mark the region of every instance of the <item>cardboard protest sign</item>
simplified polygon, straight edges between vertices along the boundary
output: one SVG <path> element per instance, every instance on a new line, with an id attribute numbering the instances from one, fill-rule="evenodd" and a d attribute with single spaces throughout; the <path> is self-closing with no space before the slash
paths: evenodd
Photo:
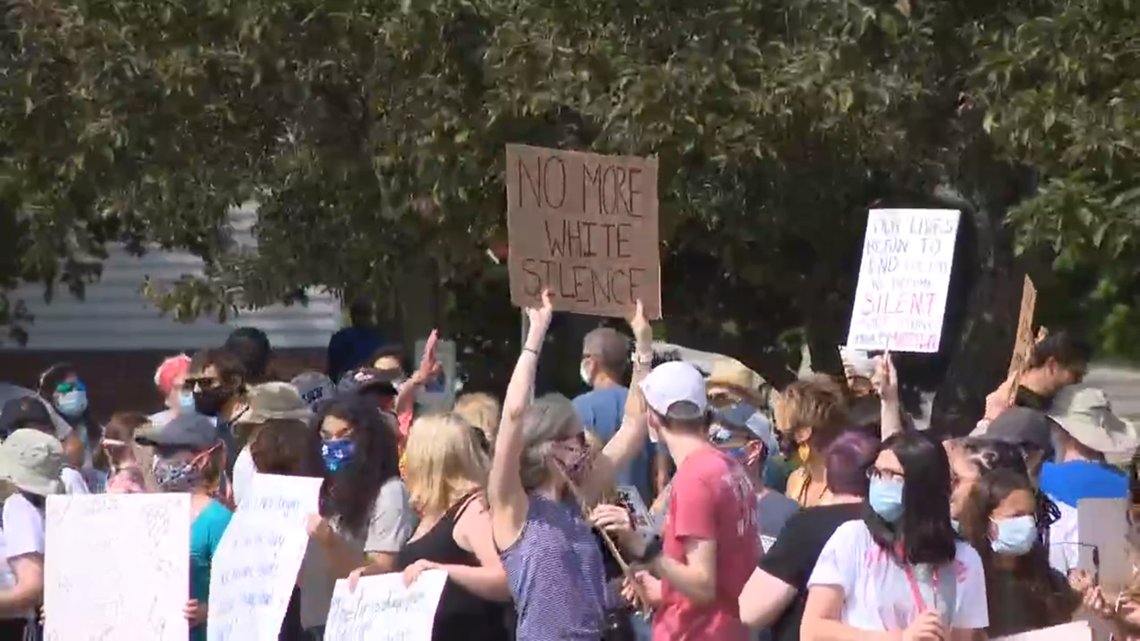
<path id="1" fill-rule="evenodd" d="M 44 638 L 75 640 L 114 639 L 126 641 L 186 641 L 187 625 L 182 610 L 189 596 L 190 496 L 183 493 L 144 494 L 49 496 L 46 507 L 45 547 L 53 552 L 45 557 L 44 580 L 44 609 L 51 614 L 46 618 Z"/>
<path id="2" fill-rule="evenodd" d="M 509 249 L 508 262 L 512 303 L 521 306 L 538 306 L 543 288 L 550 288 L 555 309 L 599 316 L 630 317 L 637 300 L 641 299 L 647 319 L 661 318 L 660 267 L 658 232 L 657 163 L 655 158 L 607 156 L 518 145 L 506 145 Z"/>
<path id="3" fill-rule="evenodd" d="M 1016 634 L 997 638 L 992 641 L 1093 641 L 1092 630 L 1086 621 L 1076 621 L 1070 623 Z"/>
<path id="4" fill-rule="evenodd" d="M 1131 583 L 1133 571 L 1130 555 L 1128 512 L 1131 500 L 1126 499 L 1081 499 L 1078 504 L 1078 532 L 1079 548 L 1078 567 L 1089 572 L 1106 593 L 1113 594 L 1119 593 Z"/>
<path id="5" fill-rule="evenodd" d="M 1033 330 L 1033 322 L 1037 292 L 1030 277 L 1025 275 L 1014 349 L 1012 354 L 1008 372 L 1009 377 L 1018 377 L 1028 363 L 1035 341 L 1035 336 Z"/>
<path id="6" fill-rule="evenodd" d="M 866 228 L 861 266 L 846 345 L 848 349 L 932 353 L 939 351 L 942 328 L 960 213 L 955 210 L 884 209 L 871 210 Z"/>

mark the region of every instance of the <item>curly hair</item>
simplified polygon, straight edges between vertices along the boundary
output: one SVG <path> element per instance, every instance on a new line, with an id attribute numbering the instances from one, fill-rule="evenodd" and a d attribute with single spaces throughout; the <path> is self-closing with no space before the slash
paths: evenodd
<path id="1" fill-rule="evenodd" d="M 332 399 L 322 406 L 312 421 L 311 428 L 318 436 L 325 418 L 334 417 L 344 421 L 352 427 L 351 438 L 355 452 L 347 464 L 331 476 L 323 486 L 319 513 L 327 518 L 336 518 L 346 531 L 358 534 L 364 532 L 373 510 L 376 499 L 382 486 L 399 474 L 399 458 L 396 432 L 375 407 L 356 396 L 349 395 Z"/>
<path id="2" fill-rule="evenodd" d="M 996 583 L 1002 578 L 1002 571 L 995 569 L 991 537 L 991 517 L 994 510 L 1015 491 L 1026 491 L 1037 497 L 1038 493 L 1027 475 L 1014 469 L 998 468 L 983 473 L 971 492 L 960 518 L 961 535 L 977 551 L 982 561 L 988 594 L 995 595 L 1001 593 Z M 1080 603 L 1080 597 L 1070 589 L 1067 581 L 1050 568 L 1047 548 L 1038 539 L 1029 553 L 1014 558 L 1011 574 L 1005 575 L 1012 579 L 1017 587 L 1017 593 L 1028 601 L 1024 609 L 1034 620 L 1031 628 L 1042 628 L 1069 621 Z M 1001 612 L 1011 606 L 1000 599 L 990 598 L 989 603 L 991 626 L 989 632 L 994 635 L 1004 635 L 1017 631 L 994 629 L 995 622 L 1005 619 Z"/>

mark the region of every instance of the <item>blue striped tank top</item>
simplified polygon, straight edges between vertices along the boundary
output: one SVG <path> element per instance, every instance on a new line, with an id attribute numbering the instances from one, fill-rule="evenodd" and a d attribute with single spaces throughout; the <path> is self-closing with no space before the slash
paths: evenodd
<path id="1" fill-rule="evenodd" d="M 602 555 L 596 539 L 573 500 L 557 502 L 531 493 L 527 518 L 518 540 L 512 546 L 501 552 L 501 558 L 518 615 L 517 641 L 598 641 L 604 622 L 605 584 Z"/>

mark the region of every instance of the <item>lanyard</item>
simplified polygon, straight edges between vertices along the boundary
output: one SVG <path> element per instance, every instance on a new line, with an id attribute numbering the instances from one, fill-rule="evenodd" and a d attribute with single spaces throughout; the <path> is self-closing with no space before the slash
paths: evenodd
<path id="1" fill-rule="evenodd" d="M 928 609 L 919 589 L 917 581 L 909 564 L 903 568 L 911 590 L 912 597 L 919 614 L 923 613 Z M 932 579 L 933 581 L 933 587 L 936 594 L 938 589 L 939 576 L 937 571 L 934 571 Z"/>

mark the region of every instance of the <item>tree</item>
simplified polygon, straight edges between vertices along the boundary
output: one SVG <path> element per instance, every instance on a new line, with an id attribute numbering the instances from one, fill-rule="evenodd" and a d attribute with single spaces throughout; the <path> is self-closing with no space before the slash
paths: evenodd
<path id="1" fill-rule="evenodd" d="M 61 256 L 95 256 L 108 239 L 187 248 L 207 258 L 207 275 L 154 294 L 176 315 L 187 317 L 291 299 L 307 285 L 380 294 L 414 328 L 436 323 L 478 347 L 467 367 L 495 365 L 483 376 L 490 387 L 500 382 L 518 328 L 505 300 L 505 269 L 485 256 L 505 240 L 503 145 L 508 142 L 659 156 L 667 337 L 672 340 L 736 355 L 778 384 L 789 379 L 787 344 L 802 340 L 813 346 L 814 362 L 837 373 L 868 206 L 957 206 L 966 212 L 953 286 L 962 305 L 951 307 L 942 356 L 906 358 L 903 375 L 941 386 L 938 423 L 959 431 L 1003 372 L 1012 337 L 1020 273 L 1038 263 L 1036 251 L 1014 256 L 1013 232 L 1035 249 L 1033 202 L 1033 165 L 1049 180 L 1069 180 L 1071 173 L 1012 143 L 1034 101 L 1007 101 L 1023 89 L 1016 73 L 995 72 L 1005 60 L 1026 61 L 1033 52 L 1017 25 L 1076 10 L 1055 2 L 910 2 L 781 0 L 759 4 L 738 0 L 539 3 L 472 0 L 289 2 L 218 0 L 204 3 L 116 0 L 100 3 L 9 2 L 5 76 L 26 81 L 5 86 L 0 127 L 14 141 L 1 151 L 0 200 L 11 218 L 21 211 L 21 263 L 7 266 L 11 279 L 50 277 Z M 259 252 L 234 251 L 217 232 L 227 207 L 251 200 L 260 205 Z M 74 251 L 54 238 L 90 238 Z M 1077 20 L 1066 34 L 1092 32 Z M 1003 109 L 1013 103 L 1029 105 L 1012 116 Z M 1090 16 L 1113 5 L 1090 3 Z"/>

